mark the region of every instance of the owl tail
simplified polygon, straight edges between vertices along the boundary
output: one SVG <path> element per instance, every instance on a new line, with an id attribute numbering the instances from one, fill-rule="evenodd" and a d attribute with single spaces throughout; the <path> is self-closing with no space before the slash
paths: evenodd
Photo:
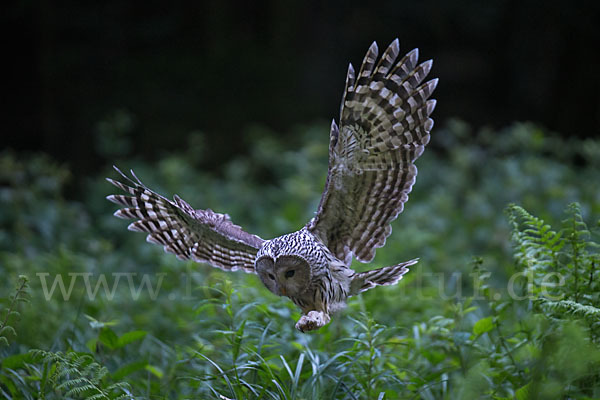
<path id="1" fill-rule="evenodd" d="M 397 283 L 402 279 L 403 275 L 409 271 L 407 267 L 417 263 L 419 259 L 414 259 L 409 261 L 394 265 L 355 274 L 352 279 L 350 287 L 350 295 L 355 295 L 380 285 L 393 285 Z"/>

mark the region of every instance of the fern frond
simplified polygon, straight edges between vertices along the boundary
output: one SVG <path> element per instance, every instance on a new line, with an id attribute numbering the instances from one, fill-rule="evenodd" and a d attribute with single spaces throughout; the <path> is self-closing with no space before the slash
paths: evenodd
<path id="1" fill-rule="evenodd" d="M 557 314 L 568 315 L 584 319 L 591 324 L 600 324 L 600 308 L 589 305 L 584 305 L 574 301 L 569 300 L 551 301 L 540 297 L 537 302 L 546 313 L 555 315 Z"/>
<path id="2" fill-rule="evenodd" d="M 521 207 L 511 203 L 506 210 L 507 215 L 512 228 L 512 238 L 517 247 L 515 256 L 520 264 L 526 268 L 534 271 L 545 270 L 550 266 L 556 263 L 557 254 L 561 251 L 565 244 L 565 240 L 562 236 L 562 232 L 556 232 L 542 219 L 534 216 Z"/>
<path id="3" fill-rule="evenodd" d="M 548 274 L 559 274 L 561 284 L 560 293 L 563 299 L 569 299 L 585 306 L 588 302 L 590 306 L 599 307 L 597 293 L 600 288 L 598 281 L 600 275 L 598 265 L 600 258 L 598 251 L 600 245 L 592 240 L 592 235 L 583 218 L 581 208 L 576 202 L 567 206 L 566 213 L 569 217 L 563 221 L 563 229 L 557 232 L 540 218 L 533 216 L 521 207 L 512 204 L 507 207 L 506 211 L 509 221 L 512 226 L 512 238 L 515 245 L 515 257 L 520 265 L 526 269 L 533 278 L 534 290 L 538 295 L 546 291 Z"/>
<path id="4" fill-rule="evenodd" d="M 581 206 L 577 203 L 572 203 L 568 205 L 566 212 L 570 217 L 562 221 L 570 227 L 570 232 L 578 239 L 590 238 L 591 234 L 586 223 L 584 221 L 582 215 Z"/>
<path id="5" fill-rule="evenodd" d="M 52 384 L 52 390 L 59 392 L 63 392 L 64 397 L 75 398 L 114 399 L 112 398 L 134 399 L 129 392 L 130 387 L 127 383 L 121 382 L 114 383 L 109 385 L 105 379 L 108 375 L 108 370 L 103 366 L 94 361 L 93 357 L 88 354 L 71 351 L 66 353 L 58 352 L 49 352 L 41 350 L 33 350 L 29 352 L 35 360 L 48 364 L 47 370 L 51 371 L 47 381 Z"/>

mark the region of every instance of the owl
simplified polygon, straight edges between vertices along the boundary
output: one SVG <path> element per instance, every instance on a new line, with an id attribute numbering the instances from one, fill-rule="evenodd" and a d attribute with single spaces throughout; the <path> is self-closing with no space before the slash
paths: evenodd
<path id="1" fill-rule="evenodd" d="M 399 281 L 417 259 L 360 273 L 350 268 L 353 258 L 366 263 L 374 258 L 376 249 L 383 246 L 391 232 L 391 224 L 401 212 L 415 181 L 417 169 L 414 163 L 429 142 L 433 121 L 430 116 L 437 102 L 429 99 L 439 80 L 433 79 L 423 83 L 432 66 L 431 60 L 418 64 L 418 48 L 399 58 L 399 43 L 396 38 L 379 59 L 377 43 L 371 45 L 357 74 L 350 63 L 341 104 L 339 127 L 333 119 L 330 131 L 328 173 L 324 190 L 315 216 L 301 230 L 268 240 L 249 233 L 231 221 L 228 215 L 209 210 L 195 209 L 177 195 L 171 201 L 148 188 L 131 172 L 131 179 L 115 167 L 125 182 L 106 179 L 127 194 L 109 195 L 107 199 L 124 207 L 115 212 L 114 216 L 136 220 L 128 226 L 128 230 L 146 233 L 148 242 L 164 246 L 164 250 L 184 260 L 191 260 L 229 271 L 240 270 L 257 275 L 267 289 L 279 296 L 288 296 L 303 312 L 295 327 L 302 332 L 316 330 L 329 323 L 333 312 L 344 307 L 348 298 L 380 285 L 393 285 Z"/>

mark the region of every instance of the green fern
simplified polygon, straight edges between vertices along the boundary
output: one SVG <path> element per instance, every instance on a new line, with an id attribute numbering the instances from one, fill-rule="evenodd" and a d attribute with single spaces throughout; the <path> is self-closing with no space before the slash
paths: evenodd
<path id="1" fill-rule="evenodd" d="M 563 229 L 556 232 L 540 218 L 535 217 L 519 206 L 511 205 L 506 210 L 513 229 L 513 237 L 516 247 L 515 256 L 518 262 L 531 276 L 536 289 L 531 292 L 534 296 L 533 300 L 539 312 L 554 320 L 582 320 L 586 322 L 593 342 L 600 340 L 600 302 L 598 294 L 600 287 L 598 281 L 599 276 L 598 265 L 600 245 L 593 240 L 593 236 L 582 216 L 581 207 L 576 203 L 571 203 L 566 210 L 567 218 L 563 221 Z M 541 287 L 549 274 L 557 275 L 559 285 L 553 288 L 551 294 L 557 297 L 549 298 L 548 287 Z"/>
<path id="2" fill-rule="evenodd" d="M 595 324 L 600 325 L 600 308 L 589 305 L 583 305 L 574 301 L 568 300 L 552 301 L 542 298 L 537 300 L 538 303 L 547 315 L 559 316 L 563 317 L 567 315 L 583 319 L 594 325 Z"/>
<path id="3" fill-rule="evenodd" d="M 515 256 L 520 264 L 535 271 L 540 269 L 544 270 L 549 266 L 556 264 L 558 253 L 563 249 L 565 242 L 561 232 L 553 231 L 550 225 L 546 224 L 545 221 L 528 213 L 525 209 L 514 204 L 510 204 L 507 209 L 508 219 L 513 229 L 512 236 L 513 241 L 516 243 L 517 249 Z"/>
<path id="4" fill-rule="evenodd" d="M 29 301 L 27 297 L 29 286 L 27 277 L 23 275 L 20 275 L 17 287 L 14 294 L 9 298 L 10 304 L 6 310 L 4 310 L 4 316 L 0 325 L 0 345 L 9 346 L 9 337 L 16 337 L 17 335 L 16 330 L 9 324 L 21 316 L 20 315 L 17 309 L 19 302 L 27 302 Z"/>
<path id="5" fill-rule="evenodd" d="M 568 281 L 571 285 L 573 294 L 573 298 L 576 302 L 580 301 L 589 302 L 598 306 L 598 302 L 593 301 L 598 288 L 597 277 L 598 272 L 596 267 L 600 258 L 595 252 L 600 248 L 599 244 L 592 241 L 592 235 L 583 219 L 580 206 L 576 203 L 571 203 L 567 209 L 568 218 L 563 221 L 565 235 L 565 240 L 568 242 L 570 251 L 565 254 L 568 260 L 566 264 L 566 269 L 571 272 L 572 278 Z"/>
<path id="6" fill-rule="evenodd" d="M 40 380 L 39 395 L 43 399 L 47 390 L 51 389 L 54 393 L 59 392 L 65 398 L 77 398 L 110 400 L 117 399 L 132 399 L 129 384 L 122 382 L 108 384 L 108 370 L 99 364 L 88 354 L 71 351 L 66 353 L 60 352 L 49 352 L 41 350 L 30 350 L 33 359 L 43 364 L 45 372 Z"/>
<path id="7" fill-rule="evenodd" d="M 600 245 L 592 240 L 593 236 L 582 216 L 581 208 L 577 203 L 573 203 L 568 206 L 566 211 L 568 218 L 563 221 L 563 229 L 555 231 L 541 219 L 532 215 L 521 207 L 511 204 L 507 209 L 508 217 L 513 229 L 512 238 L 516 246 L 515 256 L 518 262 L 533 278 L 537 289 L 534 293 L 539 297 L 541 292 L 545 293 L 542 287 L 543 279 L 551 273 L 558 275 L 562 281 L 561 287 L 553 292 L 561 296 L 561 300 L 568 299 L 596 307 L 600 306 L 597 294 L 600 287 L 598 283 L 598 265 L 600 257 L 597 251 Z"/>

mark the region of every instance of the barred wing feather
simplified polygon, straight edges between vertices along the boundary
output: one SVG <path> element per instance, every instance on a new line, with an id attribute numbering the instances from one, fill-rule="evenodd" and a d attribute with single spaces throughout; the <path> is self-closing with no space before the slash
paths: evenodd
<path id="1" fill-rule="evenodd" d="M 195 210 L 186 202 L 176 195 L 172 201 L 150 190 L 131 172 L 136 181 L 134 181 L 121 172 L 118 168 L 113 167 L 126 180 L 127 184 L 108 178 L 108 181 L 129 195 L 113 195 L 106 197 L 110 201 L 126 207 L 116 211 L 114 215 L 120 218 L 137 219 L 128 226 L 128 230 L 148 233 L 147 241 L 163 246 L 166 252 L 175 254 L 177 258 L 185 260 L 190 259 L 197 262 L 204 262 L 227 271 L 235 271 L 239 269 L 249 273 L 255 273 L 254 266 L 255 256 L 263 241 L 260 237 L 250 234 L 231 222 L 228 215 L 216 213 L 211 210 Z"/>
<path id="2" fill-rule="evenodd" d="M 307 225 L 339 259 L 350 265 L 353 254 L 359 261 L 368 262 L 374 258 L 376 248 L 382 247 L 391 232 L 390 224 L 401 212 L 415 181 L 417 170 L 414 162 L 422 153 L 430 137 L 429 133 L 433 126 L 433 120 L 429 117 L 435 106 L 435 100 L 428 100 L 437 85 L 437 78 L 423 83 L 432 66 L 431 60 L 418 64 L 418 49 L 413 50 L 397 61 L 399 53 L 399 46 L 397 38 L 387 49 L 377 63 L 378 49 L 376 43 L 371 44 L 357 76 L 350 63 L 340 111 L 340 128 L 333 120 L 330 135 L 329 170 L 326 185 L 316 215 Z"/>

